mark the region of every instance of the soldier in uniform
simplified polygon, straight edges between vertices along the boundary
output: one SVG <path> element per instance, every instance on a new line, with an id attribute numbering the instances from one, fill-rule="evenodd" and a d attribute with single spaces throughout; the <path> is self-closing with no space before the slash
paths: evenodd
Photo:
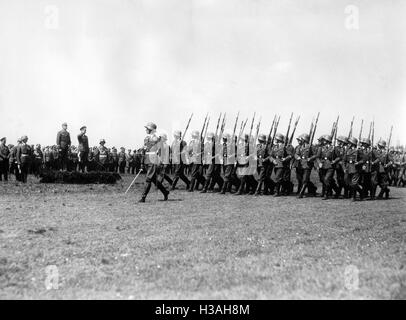
<path id="1" fill-rule="evenodd" d="M 50 146 L 46 146 L 43 153 L 44 159 L 44 165 L 45 169 L 50 170 L 52 169 L 53 157 L 53 155 Z"/>
<path id="2" fill-rule="evenodd" d="M 21 175 L 21 181 L 26 184 L 27 180 L 28 171 L 30 164 L 30 160 L 32 152 L 31 147 L 27 144 L 28 138 L 27 136 L 23 136 L 21 139 L 21 143 L 17 146 L 16 157 L 18 170 Z"/>
<path id="3" fill-rule="evenodd" d="M 371 169 L 372 155 L 371 142 L 369 138 L 362 138 L 360 142 L 360 146 L 361 156 L 363 163 L 361 170 L 361 182 L 364 193 L 364 198 L 368 197 L 368 192 L 371 192 L 371 196 L 372 196 L 371 175 Z"/>
<path id="4" fill-rule="evenodd" d="M 216 166 L 216 138 L 214 132 L 209 132 L 207 135 L 207 140 L 204 146 L 204 154 L 203 163 L 206 167 L 205 183 L 201 192 L 202 193 L 206 193 L 211 183 L 213 184 L 213 189 L 215 184 L 218 184 L 220 191 L 224 182 L 221 176 L 221 167 L 218 160 Z"/>
<path id="5" fill-rule="evenodd" d="M 388 177 L 389 186 L 393 186 L 396 185 L 396 165 L 393 160 L 392 162 L 386 169 Z M 388 157 L 394 160 L 395 156 L 395 149 L 392 145 L 389 149 L 389 153 Z"/>
<path id="6" fill-rule="evenodd" d="M 130 173 L 134 174 L 134 168 L 135 168 L 133 164 L 134 162 L 135 153 L 133 154 L 131 149 L 128 149 L 127 152 L 126 157 L 127 173 L 130 174 Z"/>
<path id="7" fill-rule="evenodd" d="M 205 181 L 201 173 L 202 162 L 201 159 L 201 144 L 199 131 L 192 131 L 192 139 L 188 146 L 188 153 L 190 161 L 192 168 L 190 186 L 188 190 L 189 192 L 193 192 L 195 188 L 198 189 L 199 183 L 204 185 Z"/>
<path id="8" fill-rule="evenodd" d="M 98 152 L 95 158 L 98 165 L 100 171 L 108 171 L 109 161 L 109 152 L 107 147 L 105 147 L 105 143 L 106 143 L 104 139 L 101 139 L 99 143 Z"/>
<path id="9" fill-rule="evenodd" d="M 78 141 L 79 161 L 79 170 L 83 171 L 84 173 L 86 169 L 87 170 L 88 161 L 89 157 L 89 143 L 88 138 L 86 134 L 87 128 L 85 125 L 80 128 L 80 132 L 77 137 Z"/>
<path id="10" fill-rule="evenodd" d="M 340 161 L 340 157 L 336 154 L 335 148 L 332 144 L 332 137 L 329 135 L 325 135 L 321 137 L 321 146 L 319 149 L 317 157 L 319 160 L 319 171 L 324 188 L 325 192 L 323 200 L 328 200 L 332 195 L 332 191 L 334 190 L 336 194 L 335 197 L 338 198 L 339 194 L 338 186 L 336 184 L 334 180 L 335 167 L 337 162 Z"/>
<path id="11" fill-rule="evenodd" d="M 37 144 L 33 152 L 33 174 L 38 178 L 42 170 L 43 162 L 43 153 L 40 144 Z"/>
<path id="12" fill-rule="evenodd" d="M 120 174 L 124 174 L 125 172 L 126 163 L 126 159 L 125 148 L 123 147 L 121 147 L 118 156 L 118 164 L 119 172 Z"/>
<path id="13" fill-rule="evenodd" d="M 287 183 L 286 179 L 286 175 L 285 173 L 286 169 L 289 164 L 292 157 L 292 152 L 290 148 L 286 148 L 284 142 L 285 138 L 282 134 L 278 133 L 275 136 L 276 143 L 272 150 L 271 155 L 270 153 L 270 158 L 273 163 L 275 167 L 275 187 L 276 191 L 275 196 L 281 196 L 283 192 L 286 196 L 288 194 L 288 190 L 286 188 Z"/>
<path id="14" fill-rule="evenodd" d="M 344 198 L 348 198 L 349 196 L 349 186 L 347 182 L 348 180 L 345 173 L 344 172 L 344 164 L 343 160 L 346 152 L 347 141 L 347 137 L 343 136 L 338 136 L 336 140 L 338 144 L 335 150 L 336 154 L 339 159 L 336 166 L 336 174 L 338 186 L 339 190 L 338 189 L 339 195 L 341 195 L 341 191 L 344 190 Z"/>
<path id="15" fill-rule="evenodd" d="M 64 171 L 67 170 L 68 156 L 68 152 L 70 148 L 71 144 L 70 134 L 67 130 L 67 123 L 63 123 L 62 126 L 62 130 L 57 133 L 56 143 L 58 148 L 59 154 L 59 159 L 60 163 L 59 168 Z"/>
<path id="16" fill-rule="evenodd" d="M 301 164 L 301 160 L 300 151 L 304 144 L 303 135 L 299 135 L 296 139 L 298 143 L 298 144 L 294 149 L 294 154 L 292 160 L 292 169 L 294 168 L 295 169 L 296 179 L 298 184 L 297 189 L 297 195 L 299 195 L 303 185 L 303 174 L 304 172 Z"/>
<path id="17" fill-rule="evenodd" d="M 10 151 L 7 145 L 6 144 L 6 138 L 4 137 L 0 139 L 0 180 L 1 182 L 4 176 L 4 181 L 8 181 L 9 160 L 10 155 Z"/>
<path id="18" fill-rule="evenodd" d="M 113 172 L 118 172 L 118 165 L 119 159 L 117 149 L 114 147 L 113 147 L 109 156 L 109 157 L 111 161 L 111 167 L 110 171 Z"/>
<path id="19" fill-rule="evenodd" d="M 301 180 L 302 182 L 298 197 L 299 198 L 303 198 L 303 197 L 307 188 L 309 193 L 315 196 L 316 189 L 314 185 L 310 180 L 311 171 L 314 166 L 314 162 L 318 155 L 310 144 L 310 138 L 309 134 L 305 133 L 299 136 L 300 140 L 299 145 L 296 149 L 295 153 L 295 157 L 298 162 L 298 166 L 300 169 L 299 174 L 301 174 Z"/>
<path id="20" fill-rule="evenodd" d="M 402 145 L 401 147 L 400 145 L 399 150 L 398 165 L 399 169 L 398 176 L 398 181 L 397 186 L 400 187 L 404 187 L 406 183 L 406 175 L 405 177 L 406 159 L 405 151 Z"/>
<path id="21" fill-rule="evenodd" d="M 390 165 L 392 160 L 390 156 L 386 150 L 385 151 L 386 145 L 386 141 L 380 140 L 378 143 L 378 148 L 373 149 L 371 162 L 372 166 L 371 175 L 371 182 L 372 186 L 371 199 L 375 199 L 376 191 L 378 184 L 381 189 L 378 198 L 382 200 L 384 193 L 386 199 L 388 199 L 390 191 L 388 187 L 389 186 L 387 170 Z"/>
<path id="22" fill-rule="evenodd" d="M 169 177 L 170 171 L 170 147 L 167 143 L 167 136 L 164 132 L 159 136 L 160 138 L 160 147 L 158 151 L 159 160 L 160 166 L 159 170 L 160 174 L 159 175 L 160 181 L 163 185 L 164 180 L 165 180 L 169 183 L 169 187 L 173 185 L 173 180 Z"/>
<path id="23" fill-rule="evenodd" d="M 268 168 L 267 151 L 266 140 L 267 138 L 265 134 L 260 134 L 258 137 L 258 143 L 256 147 L 257 155 L 257 162 L 258 182 L 257 187 L 255 193 L 255 195 L 261 195 L 263 191 L 263 187 L 266 182 L 267 172 Z M 266 188 L 264 192 L 266 192 L 267 194 L 267 192 Z"/>
<path id="24" fill-rule="evenodd" d="M 51 147 L 52 157 L 52 169 L 55 170 L 59 170 L 60 168 L 59 153 L 58 149 L 56 145 L 54 145 Z"/>
<path id="25" fill-rule="evenodd" d="M 222 138 L 223 142 L 222 145 L 222 158 L 224 178 L 224 183 L 220 194 L 224 194 L 232 191 L 232 186 L 236 184 L 237 190 L 239 186 L 239 181 L 235 175 L 236 153 L 236 145 L 235 141 L 236 137 L 232 137 L 231 133 L 225 133 Z"/>
<path id="26" fill-rule="evenodd" d="M 145 126 L 147 135 L 144 140 L 144 147 L 143 147 L 146 156 L 145 161 L 146 166 L 147 164 L 147 171 L 146 175 L 145 188 L 141 198 L 138 202 L 144 202 L 149 192 L 151 187 L 151 183 L 154 183 L 161 192 L 163 193 L 165 202 L 168 199 L 169 191 L 162 185 L 159 170 L 158 164 L 157 153 L 160 147 L 160 139 L 157 137 L 156 132 L 157 126 L 153 123 L 149 123 Z"/>
<path id="27" fill-rule="evenodd" d="M 186 156 L 187 143 L 182 139 L 180 131 L 175 131 L 173 137 L 174 135 L 174 141 L 172 142 L 171 149 L 172 165 L 174 165 L 174 172 L 175 170 L 173 182 L 170 190 L 175 190 L 178 180 L 181 179 L 186 185 L 186 189 L 189 189 L 190 185 L 190 181 L 186 176 L 184 172 L 184 166 L 187 161 Z"/>
<path id="28" fill-rule="evenodd" d="M 352 190 L 352 198 L 355 202 L 357 191 L 360 196 L 360 200 L 363 200 L 364 194 L 362 187 L 360 186 L 361 170 L 363 163 L 362 155 L 360 149 L 357 148 L 358 140 L 352 136 L 348 140 L 349 146 L 344 157 L 345 169 L 346 173 L 348 174 L 348 178 L 350 182 L 350 186 Z"/>

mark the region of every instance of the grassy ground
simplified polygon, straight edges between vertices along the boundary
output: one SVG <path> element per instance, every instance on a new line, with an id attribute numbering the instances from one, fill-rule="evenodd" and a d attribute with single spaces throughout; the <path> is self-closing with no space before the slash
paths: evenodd
<path id="1" fill-rule="evenodd" d="M 319 197 L 299 200 L 294 197 L 261 197 L 190 193 L 181 190 L 171 193 L 169 202 L 160 201 L 163 196 L 153 189 L 144 205 L 136 202 L 140 195 L 141 184 L 136 184 L 134 189 L 125 196 L 124 192 L 133 176 L 124 176 L 124 180 L 113 186 L 95 185 L 42 185 L 32 178 L 26 186 L 12 182 L 0 184 L 0 299 L 68 298 L 79 299 L 158 299 L 182 298 L 189 299 L 253 299 L 292 298 L 363 299 L 367 298 L 406 299 L 406 189 L 392 189 L 392 199 L 387 201 L 368 201 L 352 203 L 347 200 L 322 201 Z M 49 266 L 56 266 L 58 273 L 57 289 L 47 289 L 52 271 Z"/>

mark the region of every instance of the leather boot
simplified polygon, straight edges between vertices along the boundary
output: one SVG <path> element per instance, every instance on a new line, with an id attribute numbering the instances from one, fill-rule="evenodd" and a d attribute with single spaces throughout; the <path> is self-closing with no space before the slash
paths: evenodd
<path id="1" fill-rule="evenodd" d="M 202 191 L 201 189 L 200 193 L 207 193 L 207 191 L 209 187 L 210 183 L 210 179 L 207 179 L 204 185 Z"/>
<path id="2" fill-rule="evenodd" d="M 196 179 L 194 178 L 192 178 L 190 184 L 190 188 L 189 186 L 188 192 L 193 192 L 194 190 L 195 185 L 196 181 Z"/>
<path id="3" fill-rule="evenodd" d="M 225 194 L 227 190 L 228 184 L 228 182 L 224 182 L 222 188 L 220 192 L 220 194 Z"/>

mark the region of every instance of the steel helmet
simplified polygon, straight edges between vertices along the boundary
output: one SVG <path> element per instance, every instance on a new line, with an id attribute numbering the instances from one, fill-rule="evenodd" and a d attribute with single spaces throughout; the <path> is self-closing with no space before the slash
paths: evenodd
<path id="1" fill-rule="evenodd" d="M 385 147 L 386 147 L 386 141 L 384 140 L 379 140 L 378 145 L 378 146 Z"/>
<path id="2" fill-rule="evenodd" d="M 310 138 L 309 134 L 305 133 L 301 135 L 301 139 L 307 143 L 309 143 L 310 139 Z"/>
<path id="3" fill-rule="evenodd" d="M 261 134 L 258 136 L 258 140 L 261 141 L 265 142 L 266 140 L 266 135 L 265 134 Z"/>
<path id="4" fill-rule="evenodd" d="M 322 138 L 326 141 L 330 143 L 332 142 L 332 138 L 331 135 L 326 134 L 328 135 L 323 135 Z"/>
<path id="5" fill-rule="evenodd" d="M 192 132 L 192 137 L 195 138 L 199 137 L 199 133 L 200 135 L 199 131 L 196 130 Z"/>
<path id="6" fill-rule="evenodd" d="M 348 138 L 344 136 L 339 136 L 337 137 L 337 141 L 338 141 L 342 143 L 347 144 L 348 142 Z"/>
<path id="7" fill-rule="evenodd" d="M 181 131 L 177 130 L 176 131 L 175 130 L 173 135 L 176 137 L 181 137 Z"/>
<path id="8" fill-rule="evenodd" d="M 358 144 L 358 140 L 354 137 L 350 137 L 349 139 L 348 137 L 348 142 L 353 145 L 356 146 Z"/>
<path id="9" fill-rule="evenodd" d="M 214 133 L 212 132 L 208 132 L 207 134 L 207 138 L 210 139 L 214 137 Z"/>
<path id="10" fill-rule="evenodd" d="M 151 122 L 150 122 L 144 127 L 150 130 L 156 130 L 157 128 L 156 124 L 155 124 Z"/>
<path id="11" fill-rule="evenodd" d="M 363 138 L 359 141 L 363 144 L 365 144 L 369 146 L 371 145 L 371 140 L 368 138 Z"/>
<path id="12" fill-rule="evenodd" d="M 276 140 L 279 141 L 284 142 L 284 137 L 281 133 L 277 133 L 275 137 Z"/>

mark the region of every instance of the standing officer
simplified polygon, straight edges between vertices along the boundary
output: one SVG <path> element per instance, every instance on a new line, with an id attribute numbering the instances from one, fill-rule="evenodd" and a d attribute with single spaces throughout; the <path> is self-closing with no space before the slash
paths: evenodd
<path id="1" fill-rule="evenodd" d="M 121 147 L 118 156 L 118 164 L 119 172 L 120 174 L 124 174 L 125 172 L 126 163 L 126 159 L 125 148 L 123 147 Z"/>
<path id="2" fill-rule="evenodd" d="M 147 135 L 144 140 L 144 144 L 143 148 L 146 156 L 145 159 L 145 163 L 147 167 L 145 186 L 142 196 L 139 202 L 144 203 L 149 192 L 151 187 L 151 183 L 154 183 L 157 187 L 164 195 L 164 201 L 168 200 L 169 191 L 162 185 L 159 171 L 157 153 L 160 147 L 160 139 L 157 137 L 156 132 L 157 126 L 153 123 L 149 123 L 145 126 Z"/>
<path id="3" fill-rule="evenodd" d="M 352 192 L 353 201 L 355 201 L 357 192 L 358 192 L 360 196 L 360 200 L 363 200 L 364 195 L 362 187 L 360 185 L 360 180 L 361 168 L 363 163 L 361 151 L 357 148 L 358 140 L 354 137 L 350 137 L 348 140 L 349 146 L 344 157 L 345 169 L 349 179 Z"/>
<path id="4" fill-rule="evenodd" d="M 23 136 L 21 139 L 21 143 L 18 145 L 16 155 L 17 164 L 19 172 L 21 176 L 21 181 L 26 184 L 27 180 L 28 171 L 30 164 L 30 160 L 32 153 L 31 147 L 27 144 L 28 138 L 27 136 Z"/>
<path id="5" fill-rule="evenodd" d="M 87 171 L 87 167 L 89 154 L 89 143 L 88 138 L 86 134 L 87 128 L 86 126 L 82 126 L 80 129 L 80 134 L 77 135 L 79 146 L 78 144 L 79 158 L 79 169 L 83 172 L 85 172 L 85 167 Z"/>
<path id="6" fill-rule="evenodd" d="M 5 181 L 8 181 L 9 160 L 10 152 L 10 151 L 6 144 L 6 138 L 4 137 L 0 139 L 0 181 L 2 181 L 3 176 Z"/>
<path id="7" fill-rule="evenodd" d="M 38 143 L 33 151 L 33 174 L 38 178 L 42 170 L 43 162 L 43 154 L 40 143 L 39 145 Z"/>
<path id="8" fill-rule="evenodd" d="M 98 152 L 95 158 L 98 165 L 100 171 L 108 171 L 109 159 L 109 152 L 107 147 L 105 147 L 105 143 L 106 143 L 104 139 L 101 139 L 99 143 Z"/>
<path id="9" fill-rule="evenodd" d="M 179 179 L 181 179 L 186 185 L 186 189 L 189 189 L 190 185 L 190 181 L 186 176 L 184 172 L 184 165 L 186 161 L 186 154 L 185 150 L 187 149 L 187 143 L 181 139 L 181 131 L 175 131 L 173 137 L 174 135 L 174 140 L 172 143 L 171 147 L 172 165 L 174 165 L 174 170 L 175 170 L 173 182 L 170 190 L 174 190 Z"/>
<path id="10" fill-rule="evenodd" d="M 67 123 L 63 123 L 62 126 L 62 130 L 57 133 L 56 143 L 58 147 L 60 164 L 59 166 L 61 170 L 67 170 L 68 158 L 68 152 L 70 148 L 71 144 L 70 134 L 67 130 Z"/>

